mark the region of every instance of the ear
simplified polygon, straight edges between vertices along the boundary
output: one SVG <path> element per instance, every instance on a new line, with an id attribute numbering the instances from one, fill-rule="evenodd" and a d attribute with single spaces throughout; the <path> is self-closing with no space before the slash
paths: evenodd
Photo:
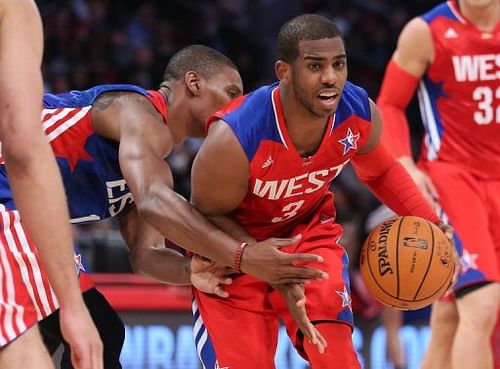
<path id="1" fill-rule="evenodd" d="M 196 72 L 192 71 L 187 71 L 184 77 L 184 81 L 186 86 L 188 90 L 192 95 L 197 96 L 200 94 L 201 86 L 201 79 L 200 77 Z"/>
<path id="2" fill-rule="evenodd" d="M 288 63 L 282 60 L 277 60 L 275 64 L 275 73 L 278 79 L 282 82 L 287 82 L 289 79 L 291 65 Z"/>

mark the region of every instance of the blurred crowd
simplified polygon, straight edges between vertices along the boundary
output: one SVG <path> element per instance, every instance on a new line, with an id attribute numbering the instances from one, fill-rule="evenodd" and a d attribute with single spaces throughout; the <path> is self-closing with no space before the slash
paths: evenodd
<path id="1" fill-rule="evenodd" d="M 84 89 L 102 83 L 133 83 L 149 89 L 156 89 L 162 79 L 164 67 L 171 56 L 180 48 L 193 43 L 199 43 L 211 46 L 231 57 L 239 67 L 247 91 L 274 80 L 274 42 L 280 27 L 286 20 L 305 12 L 318 13 L 330 18 L 341 28 L 346 42 L 350 80 L 364 87 L 372 98 L 376 99 L 385 66 L 394 49 L 400 29 L 411 18 L 436 4 L 437 0 L 347 0 L 343 1 L 325 0 L 84 0 L 37 0 L 43 18 L 45 30 L 45 54 L 43 68 L 46 92 L 56 93 L 76 89 Z M 356 252 L 365 236 L 364 224 L 369 212 L 378 206 L 377 200 L 358 182 L 352 170 L 348 167 L 334 183 L 338 219 L 345 227 L 344 242 L 351 251 L 351 260 L 356 259 Z M 114 224 L 110 222 L 75 229 L 79 241 L 90 256 L 91 269 L 98 272 L 121 272 L 129 270 L 125 251 L 114 231 Z M 188 199 L 190 191 L 189 178 L 191 162 L 201 142 L 189 139 L 168 158 L 173 170 L 177 191 Z M 91 245 L 99 244 L 99 258 L 95 258 Z M 418 121 L 417 111 L 413 105 L 410 119 Z"/>

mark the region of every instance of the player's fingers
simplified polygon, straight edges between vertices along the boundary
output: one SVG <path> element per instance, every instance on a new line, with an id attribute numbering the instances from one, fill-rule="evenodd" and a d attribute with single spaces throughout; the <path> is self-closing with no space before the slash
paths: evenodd
<path id="1" fill-rule="evenodd" d="M 92 369 L 104 369 L 103 358 L 103 346 L 102 342 L 99 338 L 92 349 L 92 361 L 93 361 L 92 365 Z"/>
<path id="2" fill-rule="evenodd" d="M 442 221 L 439 221 L 439 222 L 435 224 L 443 231 L 448 239 L 452 242 L 454 242 L 453 239 L 454 229 L 450 226 Z M 454 244 L 453 245 L 454 247 Z"/>
<path id="3" fill-rule="evenodd" d="M 300 308 L 301 307 L 305 307 L 306 302 L 306 298 L 305 296 L 296 302 L 296 306 Z"/>
<path id="4" fill-rule="evenodd" d="M 293 263 L 298 263 L 300 264 L 314 262 L 318 263 L 322 263 L 324 259 L 323 258 L 322 256 L 313 254 L 297 253 L 293 253 L 295 254 L 288 254 L 284 255 L 284 258 L 286 262 L 290 264 Z"/>
<path id="5" fill-rule="evenodd" d="M 232 284 L 232 280 L 233 282 L 232 278 L 225 278 L 222 280 L 222 284 L 227 285 L 228 285 Z"/>
<path id="6" fill-rule="evenodd" d="M 229 293 L 224 290 L 219 286 L 217 286 L 214 290 L 214 294 L 222 298 L 226 298 L 229 297 Z"/>
<path id="7" fill-rule="evenodd" d="M 328 279 L 329 277 L 327 273 L 314 269 L 310 269 L 306 267 L 300 267 L 303 269 L 299 269 L 299 267 L 293 267 L 292 271 L 291 269 L 283 270 L 281 269 L 277 275 L 276 280 L 272 282 L 275 284 L 305 284 L 309 283 L 314 280 L 322 281 Z"/>
<path id="8" fill-rule="evenodd" d="M 292 246 L 296 245 L 301 239 L 302 237 L 301 233 L 290 238 L 273 238 L 270 240 L 272 245 L 279 248 L 288 246 Z"/>
<path id="9" fill-rule="evenodd" d="M 279 280 L 274 283 L 275 285 L 286 284 L 307 284 L 311 282 L 311 280 L 309 279 L 292 278 L 286 277 L 281 277 Z"/>
<path id="10" fill-rule="evenodd" d="M 215 262 L 209 259 L 196 254 L 194 256 L 193 254 L 193 259 L 194 259 L 201 265 L 208 267 L 215 265 Z"/>
<path id="11" fill-rule="evenodd" d="M 282 276 L 286 278 L 302 279 L 326 280 L 330 276 L 326 272 L 319 269 L 314 268 L 306 266 L 286 266 L 287 273 Z"/>
<path id="12" fill-rule="evenodd" d="M 92 364 L 92 358 L 90 346 L 84 348 L 79 345 L 71 345 L 71 360 L 73 365 L 75 369 L 93 369 Z"/>
<path id="13" fill-rule="evenodd" d="M 324 353 L 325 350 L 327 346 L 327 342 L 326 340 L 316 328 L 315 327 L 315 332 L 317 339 L 317 346 L 320 353 Z"/>
<path id="14" fill-rule="evenodd" d="M 323 337 L 319 331 L 320 330 L 317 330 L 318 336 L 324 348 L 325 348 L 329 345 L 328 344 L 327 340 Z"/>

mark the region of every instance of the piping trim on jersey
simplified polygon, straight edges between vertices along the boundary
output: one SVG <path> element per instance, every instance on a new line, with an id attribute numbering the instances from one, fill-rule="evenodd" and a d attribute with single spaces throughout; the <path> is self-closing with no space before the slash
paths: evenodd
<path id="1" fill-rule="evenodd" d="M 455 5 L 453 1 L 447 1 L 447 4 L 451 11 L 458 20 L 460 22 L 463 24 L 467 24 L 467 21 L 460 15 L 459 10 L 455 8 Z"/>
<path id="2" fill-rule="evenodd" d="M 85 223 L 83 222 L 97 221 L 101 220 L 100 216 L 99 216 L 95 214 L 91 214 L 91 215 L 80 217 L 70 219 L 70 223 L 72 224 Z"/>
<path id="3" fill-rule="evenodd" d="M 421 81 L 418 92 L 418 99 L 423 123 L 426 128 L 428 137 L 428 146 L 429 150 L 427 154 L 427 159 L 431 160 L 435 160 L 441 144 L 441 140 L 438 129 L 437 124 L 436 118 L 434 115 L 428 91 L 423 81 Z"/>
<path id="4" fill-rule="evenodd" d="M 201 362 L 204 369 L 209 369 L 216 368 L 217 360 L 214 349 L 201 315 L 196 298 L 193 298 L 192 305 L 192 311 L 195 322 L 193 326 L 193 336 L 194 338 L 198 356 Z"/>
<path id="5" fill-rule="evenodd" d="M 271 98 L 275 120 L 276 127 L 277 127 L 280 138 L 283 144 L 286 148 L 287 150 L 289 149 L 285 140 L 282 132 L 280 127 L 278 114 L 276 105 L 275 100 L 275 91 L 277 94 L 277 91 L 279 87 L 275 87 L 271 92 Z"/>
<path id="6" fill-rule="evenodd" d="M 336 119 L 336 111 L 331 117 L 332 121 L 331 123 L 331 127 L 330 131 L 329 136 L 331 135 L 335 127 Z"/>

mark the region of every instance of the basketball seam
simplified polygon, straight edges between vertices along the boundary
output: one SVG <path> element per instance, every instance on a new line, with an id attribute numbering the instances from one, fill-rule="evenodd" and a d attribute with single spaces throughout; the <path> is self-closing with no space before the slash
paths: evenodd
<path id="1" fill-rule="evenodd" d="M 454 268 L 451 268 L 449 273 L 446 279 L 431 295 L 427 297 L 428 298 L 432 297 L 439 291 L 443 288 L 443 286 L 450 283 L 452 278 L 453 278 Z M 425 298 L 421 300 L 425 300 Z"/>
<path id="2" fill-rule="evenodd" d="M 398 298 L 399 297 L 395 296 L 384 288 L 382 286 L 378 281 L 372 270 L 369 257 L 368 256 L 369 243 L 373 235 L 373 231 L 369 237 L 367 246 L 366 255 L 367 262 L 369 271 L 371 275 L 373 280 L 375 283 L 380 289 L 382 291 L 391 298 L 398 299 Z M 402 218 L 399 218 L 400 223 Z M 383 303 L 386 304 L 388 303 Z"/>
<path id="3" fill-rule="evenodd" d="M 398 230 L 396 236 L 396 298 L 399 299 L 400 293 L 400 285 L 399 264 L 399 250 L 400 232 L 404 218 L 403 216 L 400 221 L 398 226 Z"/>
<path id="4" fill-rule="evenodd" d="M 432 250 L 428 263 L 427 269 L 421 281 L 419 286 L 414 295 L 413 301 L 414 300 L 416 301 L 417 296 L 423 285 L 429 272 L 434 256 L 434 251 L 435 247 L 434 243 L 435 243 L 434 235 L 434 231 L 432 227 L 431 223 L 427 222 L 425 223 L 429 226 L 432 239 Z"/>

